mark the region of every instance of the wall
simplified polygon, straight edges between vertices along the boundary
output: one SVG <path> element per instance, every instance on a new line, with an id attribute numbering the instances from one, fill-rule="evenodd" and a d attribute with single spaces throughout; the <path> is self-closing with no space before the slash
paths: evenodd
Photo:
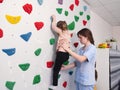
<path id="1" fill-rule="evenodd" d="M 55 54 L 55 52 L 56 34 L 51 31 L 51 15 L 54 14 L 57 16 L 57 20 L 64 20 L 68 23 L 68 27 L 71 33 L 72 39 L 71 38 L 71 43 L 73 50 L 77 50 L 77 49 L 79 45 L 78 39 L 76 37 L 76 32 L 82 28 L 85 27 L 89 27 L 90 23 L 90 19 L 91 19 L 89 7 L 81 0 L 1 0 L 0 3 L 0 73 L 1 71 L 0 78 L 0 90 L 41 90 L 48 90 L 49 85 L 51 84 L 52 68 L 54 64 Z M 74 69 L 66 71 L 62 71 L 60 72 L 59 85 L 57 89 L 58 90 L 75 90 L 74 81 Z M 74 60 L 71 56 L 68 62 L 65 63 L 67 64 L 73 61 Z"/>
<path id="2" fill-rule="evenodd" d="M 101 49 L 97 48 L 96 61 L 96 69 L 98 73 L 97 83 L 96 81 L 97 90 L 110 90 L 109 87 L 110 87 L 109 82 L 110 81 L 109 78 L 109 71 L 110 73 L 109 68 L 109 49 L 108 48 L 104 49 Z"/>
<path id="3" fill-rule="evenodd" d="M 117 42 L 117 49 L 120 50 L 120 38 L 119 40 L 120 36 L 120 26 L 115 26 L 117 27 L 113 27 L 112 34 L 113 32 L 113 38 L 115 38 Z"/>
<path id="4" fill-rule="evenodd" d="M 109 49 L 101 49 L 97 48 L 96 63 L 96 67 L 98 74 L 98 78 L 96 84 L 98 90 L 109 90 Z M 106 41 L 106 39 L 110 39 L 112 36 L 112 26 L 104 20 L 98 15 L 92 11 L 91 12 L 91 20 L 90 27 L 93 32 L 93 34 L 95 42 L 96 47 L 99 46 L 97 45 Z"/>
<path id="5" fill-rule="evenodd" d="M 111 39 L 112 37 L 112 29 L 113 29 L 111 25 L 104 20 L 98 15 L 92 11 L 91 12 L 91 20 L 90 27 L 93 32 L 94 37 L 96 46 L 100 43 L 107 41 L 105 40 L 107 39 Z"/>
<path id="6" fill-rule="evenodd" d="M 120 26 L 113 27 L 108 23 L 104 20 L 98 15 L 92 11 L 91 12 L 91 20 L 90 27 L 93 32 L 94 37 L 96 46 L 98 46 L 98 44 L 106 41 L 106 39 L 111 39 L 112 37 L 116 39 L 117 41 L 117 46 L 119 51 L 120 49 L 120 39 L 119 41 L 120 35 Z M 109 90 L 109 49 L 99 49 L 98 47 L 97 52 L 97 59 L 96 57 L 97 68 L 96 66 L 98 73 L 98 79 L 96 83 L 97 87 L 98 90 Z"/>

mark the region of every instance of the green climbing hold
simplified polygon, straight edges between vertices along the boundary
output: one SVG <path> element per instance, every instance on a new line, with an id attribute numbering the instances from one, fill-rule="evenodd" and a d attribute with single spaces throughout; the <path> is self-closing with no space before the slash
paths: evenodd
<path id="1" fill-rule="evenodd" d="M 68 29 L 70 30 L 74 30 L 75 26 L 75 22 L 74 21 L 72 22 L 68 25 Z"/>
<path id="2" fill-rule="evenodd" d="M 75 21 L 78 22 L 79 18 L 78 16 L 74 16 Z"/>
<path id="3" fill-rule="evenodd" d="M 39 56 L 41 52 L 42 49 L 41 48 L 37 48 L 39 49 L 35 50 L 34 54 L 37 56 Z"/>
<path id="4" fill-rule="evenodd" d="M 87 20 L 90 20 L 90 15 L 85 16 L 87 17 Z"/>
<path id="5" fill-rule="evenodd" d="M 38 84 L 41 80 L 41 79 L 40 75 L 36 75 L 34 78 L 33 82 L 33 86 L 35 84 Z"/>
<path id="6" fill-rule="evenodd" d="M 80 14 L 81 17 L 83 14 L 82 10 L 79 14 Z"/>
<path id="7" fill-rule="evenodd" d="M 55 40 L 56 39 L 52 38 L 50 40 L 50 45 L 51 45 L 55 44 Z"/>
<path id="8" fill-rule="evenodd" d="M 30 65 L 29 63 L 24 63 L 26 64 L 19 64 L 19 67 L 24 71 L 28 70 L 28 69 Z"/>
<path id="9" fill-rule="evenodd" d="M 60 78 L 61 74 L 58 74 L 58 80 Z"/>
<path id="10" fill-rule="evenodd" d="M 9 90 L 13 90 L 15 83 L 16 82 L 7 81 L 5 85 L 6 85 L 6 86 Z"/>
<path id="11" fill-rule="evenodd" d="M 68 59 L 67 61 L 62 64 L 67 65 L 69 64 L 69 63 Z"/>
<path id="12" fill-rule="evenodd" d="M 49 88 L 48 90 L 54 90 L 50 88 Z"/>
<path id="13" fill-rule="evenodd" d="M 68 16 L 68 11 L 65 11 L 64 15 L 65 13 L 65 16 Z"/>
<path id="14" fill-rule="evenodd" d="M 63 9 L 61 8 L 56 8 L 57 12 L 60 14 L 61 14 Z"/>

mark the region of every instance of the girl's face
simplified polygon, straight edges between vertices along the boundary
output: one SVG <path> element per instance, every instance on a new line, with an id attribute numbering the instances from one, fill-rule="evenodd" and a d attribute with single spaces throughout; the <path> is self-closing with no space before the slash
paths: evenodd
<path id="1" fill-rule="evenodd" d="M 87 37 L 85 37 L 81 35 L 79 35 L 79 39 L 81 43 L 85 45 L 86 44 L 88 40 Z"/>

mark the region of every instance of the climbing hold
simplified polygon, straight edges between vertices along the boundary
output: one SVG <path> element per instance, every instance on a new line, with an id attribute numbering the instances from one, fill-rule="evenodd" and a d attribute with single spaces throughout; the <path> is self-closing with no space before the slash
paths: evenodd
<path id="1" fill-rule="evenodd" d="M 55 44 L 55 39 L 53 38 L 51 38 L 49 42 L 50 42 L 50 46 L 51 45 Z"/>
<path id="2" fill-rule="evenodd" d="M 61 14 L 63 9 L 61 8 L 56 8 L 57 12 L 60 14 Z"/>
<path id="3" fill-rule="evenodd" d="M 83 14 L 82 10 L 79 14 L 80 14 L 81 17 Z"/>
<path id="4" fill-rule="evenodd" d="M 9 90 L 13 90 L 15 83 L 16 82 L 7 81 L 5 85 Z"/>
<path id="5" fill-rule="evenodd" d="M 69 64 L 69 63 L 68 59 L 67 61 L 62 64 L 67 65 Z"/>
<path id="6" fill-rule="evenodd" d="M 75 26 L 75 22 L 74 21 L 72 22 L 68 25 L 68 29 L 70 30 L 74 30 Z"/>
<path id="7" fill-rule="evenodd" d="M 44 25 L 44 23 L 42 22 L 35 22 L 34 24 L 37 30 L 43 29 L 42 28 Z"/>
<path id="8" fill-rule="evenodd" d="M 73 44 L 75 48 L 77 48 L 79 43 L 78 42 L 74 42 L 74 44 Z"/>
<path id="9" fill-rule="evenodd" d="M 21 21 L 21 16 L 16 16 L 6 15 L 6 18 L 8 22 L 12 24 L 16 24 L 19 23 L 20 19 Z"/>
<path id="10" fill-rule="evenodd" d="M 65 16 L 68 16 L 69 12 L 68 14 L 68 11 L 65 11 L 64 15 L 65 13 Z"/>
<path id="11" fill-rule="evenodd" d="M 58 4 L 62 5 L 63 4 L 63 0 L 58 0 Z"/>
<path id="12" fill-rule="evenodd" d="M 74 16 L 75 21 L 78 22 L 79 18 L 78 16 Z"/>
<path id="13" fill-rule="evenodd" d="M 86 20 L 83 20 L 83 25 L 86 26 L 87 22 Z"/>
<path id="14" fill-rule="evenodd" d="M 28 33 L 20 35 L 20 36 L 23 40 L 28 41 L 30 38 L 32 34 L 33 33 L 29 32 Z"/>
<path id="15" fill-rule="evenodd" d="M 75 5 L 78 6 L 79 4 L 79 0 L 75 0 Z"/>
<path id="16" fill-rule="evenodd" d="M 40 75 L 36 75 L 35 77 L 34 75 L 33 84 L 34 85 L 40 83 L 41 79 Z"/>
<path id="17" fill-rule="evenodd" d="M 6 53 L 8 56 L 13 56 L 11 55 L 15 54 L 16 50 L 15 48 L 11 48 L 7 49 L 2 49 L 2 51 Z"/>
<path id="18" fill-rule="evenodd" d="M 86 11 L 87 11 L 87 6 L 83 6 L 83 10 Z"/>
<path id="19" fill-rule="evenodd" d="M 32 5 L 27 3 L 27 5 L 26 3 L 23 7 L 24 11 L 28 13 L 29 15 L 32 11 Z"/>
<path id="20" fill-rule="evenodd" d="M 53 61 L 48 61 L 47 64 L 47 68 L 53 68 L 51 67 L 55 64 L 54 63 Z"/>
<path id="21" fill-rule="evenodd" d="M 41 48 L 37 48 L 39 49 L 35 50 L 34 54 L 37 56 L 39 56 L 41 52 L 42 49 Z"/>
<path id="22" fill-rule="evenodd" d="M 4 0 L 0 0 L 0 3 L 4 2 L 2 1 Z"/>
<path id="23" fill-rule="evenodd" d="M 29 63 L 24 63 L 26 64 L 19 64 L 19 67 L 24 71 L 28 70 L 28 69 L 30 65 Z"/>
<path id="24" fill-rule="evenodd" d="M 38 0 L 39 5 L 42 5 L 43 4 L 43 0 Z"/>
<path id="25" fill-rule="evenodd" d="M 90 20 L 90 15 L 85 16 L 87 17 L 87 20 Z"/>
<path id="26" fill-rule="evenodd" d="M 74 4 L 71 4 L 69 7 L 69 8 L 72 12 L 74 9 Z"/>
<path id="27" fill-rule="evenodd" d="M 67 81 L 66 81 L 63 83 L 63 87 L 66 88 L 67 86 Z"/>
<path id="28" fill-rule="evenodd" d="M 0 29 L 0 38 L 4 37 L 3 36 L 3 31 L 4 30 Z"/>
<path id="29" fill-rule="evenodd" d="M 72 75 L 73 73 L 73 71 L 69 71 L 69 75 Z"/>

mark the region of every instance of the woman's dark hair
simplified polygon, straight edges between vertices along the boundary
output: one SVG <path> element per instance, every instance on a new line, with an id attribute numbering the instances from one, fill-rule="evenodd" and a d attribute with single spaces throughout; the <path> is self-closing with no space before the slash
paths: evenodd
<path id="1" fill-rule="evenodd" d="M 69 29 L 67 27 L 67 23 L 64 21 L 58 21 L 57 23 L 57 27 L 63 30 L 63 31 Z"/>
<path id="2" fill-rule="evenodd" d="M 98 73 L 96 69 L 95 70 L 95 78 L 96 82 L 98 78 Z"/>
<path id="3" fill-rule="evenodd" d="M 88 29 L 88 28 L 85 28 L 81 29 L 80 32 L 79 30 L 77 34 L 78 38 L 80 34 L 81 35 L 88 38 L 88 39 L 94 46 L 94 41 L 93 36 L 91 30 Z"/>

